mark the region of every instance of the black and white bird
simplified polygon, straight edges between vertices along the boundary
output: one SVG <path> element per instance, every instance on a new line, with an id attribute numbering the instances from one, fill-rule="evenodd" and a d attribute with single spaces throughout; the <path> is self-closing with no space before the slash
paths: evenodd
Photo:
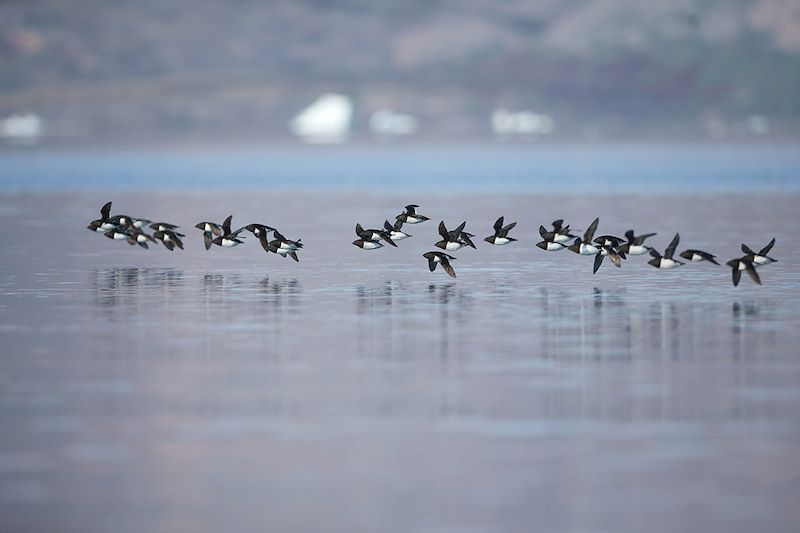
<path id="1" fill-rule="evenodd" d="M 761 281 L 754 262 L 748 253 L 746 256 L 728 261 L 726 265 L 732 267 L 732 280 L 734 286 L 738 286 L 741 278 L 742 271 L 746 271 L 753 281 L 757 284 L 761 285 Z"/>
<path id="2" fill-rule="evenodd" d="M 446 253 L 435 251 L 429 251 L 422 255 L 428 260 L 429 269 L 432 273 L 436 268 L 437 264 L 440 264 L 447 274 L 456 279 L 456 273 L 449 261 L 458 259 Z"/>
<path id="3" fill-rule="evenodd" d="M 385 221 L 384 225 L 384 229 L 388 232 L 390 237 L 392 241 L 397 241 L 405 239 L 413 236 L 402 231 L 402 227 L 404 223 L 400 220 L 396 220 L 393 225 L 388 222 L 390 221 Z"/>
<path id="4" fill-rule="evenodd" d="M 110 210 L 113 202 L 109 201 L 101 207 L 100 211 L 101 217 L 90 222 L 87 228 L 98 233 L 105 233 L 117 227 L 117 224 L 111 222 Z"/>
<path id="5" fill-rule="evenodd" d="M 719 266 L 719 264 L 716 260 L 716 256 L 704 251 L 695 249 L 687 249 L 680 253 L 680 257 L 681 257 L 691 262 L 697 262 L 706 261 Z"/>
<path id="6" fill-rule="evenodd" d="M 392 246 L 397 247 L 388 231 L 376 229 L 364 229 L 358 222 L 355 227 L 355 232 L 360 240 L 379 242 L 381 239 Z"/>
<path id="7" fill-rule="evenodd" d="M 232 215 L 229 215 L 222 224 L 222 234 L 212 240 L 212 243 L 222 247 L 233 247 L 244 243 L 245 242 L 238 237 L 240 233 L 246 229 L 243 227 L 234 231 L 231 229 Z M 207 232 L 203 234 L 207 236 Z"/>
<path id="8" fill-rule="evenodd" d="M 624 243 L 625 243 L 625 239 L 612 235 L 603 235 L 594 239 L 594 243 L 599 244 L 601 247 L 606 246 L 611 246 L 617 248 Z"/>
<path id="9" fill-rule="evenodd" d="M 656 235 L 656 233 L 648 233 L 639 235 L 635 235 L 632 229 L 625 232 L 625 236 L 628 241 L 617 248 L 625 254 L 634 256 L 648 254 L 650 247 L 643 243 L 646 239 Z"/>
<path id="10" fill-rule="evenodd" d="M 593 270 L 593 274 L 597 274 L 596 273 L 602 264 L 605 257 L 608 257 L 616 267 L 621 267 L 621 261 L 626 258 L 625 254 L 614 247 L 610 245 L 603 245 L 595 256 Z"/>
<path id="11" fill-rule="evenodd" d="M 504 226 L 504 217 L 500 216 L 493 225 L 494 234 L 483 239 L 493 245 L 505 245 L 511 242 L 517 241 L 517 239 L 509 237 L 508 236 L 509 231 L 515 227 L 517 223 L 513 222 Z"/>
<path id="12" fill-rule="evenodd" d="M 471 239 L 474 235 L 464 231 L 466 220 L 454 230 L 448 231 L 443 221 L 441 221 L 438 227 L 438 231 L 442 239 L 434 245 L 446 251 L 454 251 L 468 245 L 474 249 L 476 248 Z"/>
<path id="13" fill-rule="evenodd" d="M 115 226 L 114 228 L 104 233 L 105 236 L 113 240 L 126 240 L 130 238 L 130 227 L 119 227 Z"/>
<path id="14" fill-rule="evenodd" d="M 775 244 L 775 238 L 772 238 L 770 242 L 757 253 L 755 252 L 744 243 L 741 246 L 742 251 L 750 258 L 754 265 L 759 266 L 773 263 L 777 261 L 767 255 Z"/>
<path id="15" fill-rule="evenodd" d="M 576 237 L 570 233 L 569 225 L 563 226 L 563 219 L 558 219 L 552 222 L 553 230 L 551 231 L 547 230 L 543 225 L 540 225 L 539 232 L 544 241 L 552 242 L 562 244 L 564 244 L 570 241 Z"/>
<path id="16" fill-rule="evenodd" d="M 296 252 L 303 247 L 301 239 L 293 240 L 288 239 L 284 236 L 276 229 L 273 232 L 274 239 L 269 244 L 269 250 L 283 257 L 290 257 L 298 263 L 300 261 Z"/>
<path id="17" fill-rule="evenodd" d="M 177 231 L 179 226 L 172 224 L 164 222 L 154 222 L 149 225 L 150 228 L 158 232 L 170 232 L 175 235 L 179 237 L 185 237 L 185 235 Z"/>
<path id="18" fill-rule="evenodd" d="M 204 221 L 196 224 L 194 227 L 203 231 L 204 238 L 204 242 L 206 250 L 210 249 L 215 236 L 219 237 L 223 235 L 224 231 L 221 225 L 213 222 Z"/>
<path id="19" fill-rule="evenodd" d="M 256 237 L 260 239 L 262 238 L 262 235 L 267 238 L 268 234 L 276 229 L 266 225 L 256 223 L 252 223 L 245 226 L 246 230 L 251 232 Z"/>
<path id="20" fill-rule="evenodd" d="M 584 233 L 583 238 L 576 238 L 575 240 L 568 248 L 572 251 L 581 255 L 595 255 L 599 253 L 601 248 L 593 243 L 594 234 L 599 224 L 599 218 L 596 218 L 590 225 Z"/>
<path id="21" fill-rule="evenodd" d="M 380 248 L 384 246 L 380 241 L 376 241 L 360 239 L 357 239 L 351 243 L 365 250 L 372 250 Z"/>
<path id="22" fill-rule="evenodd" d="M 153 235 L 154 240 L 162 243 L 168 250 L 173 251 L 175 247 L 183 250 L 183 243 L 180 237 L 184 235 L 168 230 L 156 230 Z"/>
<path id="23" fill-rule="evenodd" d="M 131 225 L 127 230 L 128 237 L 128 243 L 132 245 L 138 244 L 145 249 L 149 249 L 148 242 L 155 242 L 154 238 L 135 226 Z"/>
<path id="24" fill-rule="evenodd" d="M 667 247 L 663 256 L 654 249 L 652 247 L 649 252 L 652 257 L 648 262 L 651 266 L 662 269 L 672 269 L 684 264 L 682 262 L 672 259 L 680 239 L 679 233 L 676 233 L 669 245 Z"/>
<path id="25" fill-rule="evenodd" d="M 409 224 L 415 224 L 423 222 L 429 220 L 429 218 L 416 212 L 416 209 L 420 206 L 415 204 L 410 204 L 405 207 L 405 211 L 396 217 L 396 220 Z"/>

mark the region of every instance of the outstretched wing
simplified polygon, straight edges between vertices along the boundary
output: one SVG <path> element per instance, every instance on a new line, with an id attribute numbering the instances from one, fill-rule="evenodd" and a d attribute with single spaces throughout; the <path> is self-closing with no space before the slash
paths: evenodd
<path id="1" fill-rule="evenodd" d="M 773 237 L 771 241 L 764 247 L 759 251 L 759 255 L 762 256 L 766 256 L 774 245 L 775 243 L 775 238 Z"/>
<path id="2" fill-rule="evenodd" d="M 384 225 L 384 229 L 387 231 L 392 231 L 394 230 L 394 226 L 390 224 L 388 220 L 385 220 Z"/>
<path id="3" fill-rule="evenodd" d="M 448 260 L 446 258 L 442 258 L 441 264 L 443 268 L 451 277 L 456 278 L 456 274 L 453 268 L 450 264 Z"/>
<path id="4" fill-rule="evenodd" d="M 361 223 L 357 223 L 355 227 L 355 232 L 357 236 L 361 237 L 361 236 L 363 233 L 363 227 L 359 224 Z M 277 233 L 276 231 L 276 235 L 277 237 Z M 282 240 L 283 240 L 282 236 L 281 239 Z"/>
<path id="5" fill-rule="evenodd" d="M 101 220 L 104 221 L 108 220 L 110 217 L 110 212 L 112 204 L 111 200 L 102 207 L 100 211 L 101 215 Z"/>
<path id="6" fill-rule="evenodd" d="M 464 221 L 453 231 L 454 237 L 457 238 L 461 235 L 465 227 L 466 221 Z"/>
<path id="7" fill-rule="evenodd" d="M 540 225 L 539 230 L 539 232 L 542 238 L 546 240 L 547 240 L 548 236 L 548 232 L 546 228 L 542 225 Z"/>
<path id="8" fill-rule="evenodd" d="M 428 262 L 429 269 L 432 273 L 434 271 L 436 267 L 436 264 L 431 257 L 430 259 L 429 257 Z"/>
<path id="9" fill-rule="evenodd" d="M 741 271 L 738 264 L 736 264 L 733 268 L 732 273 L 732 277 L 733 285 L 737 287 L 741 278 Z"/>
<path id="10" fill-rule="evenodd" d="M 741 249 L 744 254 L 755 255 L 755 252 L 745 244 L 743 243 L 742 242 Z"/>
<path id="11" fill-rule="evenodd" d="M 223 230 L 225 236 L 231 233 L 231 229 L 232 215 L 229 215 L 225 220 L 222 226 Z"/>
<path id="12" fill-rule="evenodd" d="M 651 237 L 656 235 L 656 233 L 646 233 L 648 234 L 643 234 L 636 237 L 633 243 L 633 244 L 638 245 L 642 245 L 647 238 Z M 626 235 L 627 237 L 627 232 Z"/>
<path id="13" fill-rule="evenodd" d="M 501 236 L 505 237 L 510 230 L 514 228 L 517 224 L 517 222 L 513 222 L 503 227 L 500 231 Z"/>
<path id="14" fill-rule="evenodd" d="M 419 205 L 414 204 L 410 204 L 405 206 L 405 210 L 406 214 L 410 215 L 414 215 L 415 213 L 415 209 L 419 207 Z"/>
<path id="15" fill-rule="evenodd" d="M 590 243 L 592 240 L 599 223 L 599 216 L 591 223 L 589 227 L 584 234 L 584 238 L 583 242 Z"/>
<path id="16" fill-rule="evenodd" d="M 632 229 L 625 231 L 625 236 L 628 242 L 628 244 L 634 244 L 635 240 L 635 236 L 634 231 Z"/>
<path id="17" fill-rule="evenodd" d="M 461 233 L 461 240 L 466 244 L 474 249 L 476 249 L 476 248 L 472 240 L 471 240 L 469 235 L 465 233 Z"/>
<path id="18" fill-rule="evenodd" d="M 660 253 L 653 248 L 649 248 L 649 255 L 653 257 L 654 258 L 659 259 L 662 257 Z"/>
<path id="19" fill-rule="evenodd" d="M 213 242 L 212 232 L 204 232 L 204 242 L 206 250 L 209 250 Z"/>
<path id="20" fill-rule="evenodd" d="M 496 221 L 493 226 L 494 229 L 496 234 L 500 232 L 502 229 L 504 221 L 504 216 L 500 216 Z"/>
<path id="21" fill-rule="evenodd" d="M 440 221 L 440 223 L 438 227 L 438 231 L 444 240 L 449 240 L 449 234 L 443 221 Z"/>
<path id="22" fill-rule="evenodd" d="M 761 285 L 760 277 L 753 263 L 748 261 L 749 262 L 745 262 L 745 268 L 747 272 L 753 281 L 758 284 Z"/>
<path id="23" fill-rule="evenodd" d="M 593 269 L 593 275 L 597 272 L 601 265 L 604 259 L 604 257 L 601 253 L 597 253 L 595 257 Z"/>
<path id="24" fill-rule="evenodd" d="M 386 232 L 383 232 L 379 233 L 380 237 L 386 242 L 392 246 L 397 247 L 396 243 L 391 239 L 390 235 Z"/>
<path id="25" fill-rule="evenodd" d="M 679 233 L 676 233 L 672 240 L 668 246 L 665 251 L 664 257 L 669 259 L 673 259 L 672 258 L 680 240 Z"/>
<path id="26" fill-rule="evenodd" d="M 561 230 L 563 226 L 563 219 L 557 219 L 552 222 L 552 225 L 555 231 L 557 232 Z"/>

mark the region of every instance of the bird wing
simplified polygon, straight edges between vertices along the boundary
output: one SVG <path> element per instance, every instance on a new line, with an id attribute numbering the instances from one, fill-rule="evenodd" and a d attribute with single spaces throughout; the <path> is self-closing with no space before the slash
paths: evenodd
<path id="1" fill-rule="evenodd" d="M 505 217 L 501 216 L 496 221 L 493 226 L 495 233 L 496 234 L 501 231 L 501 230 L 503 226 L 504 218 Z"/>
<path id="2" fill-rule="evenodd" d="M 449 240 L 449 234 L 443 221 L 440 221 L 440 223 L 438 227 L 438 231 L 444 240 Z"/>
<path id="3" fill-rule="evenodd" d="M 597 253 L 594 260 L 593 273 L 594 274 L 597 272 L 601 265 L 603 261 L 605 256 L 604 257 L 601 253 Z"/>
<path id="4" fill-rule="evenodd" d="M 746 271 L 754 282 L 761 285 L 760 277 L 753 263 L 748 261 L 749 262 L 745 262 L 745 267 Z"/>
<path id="5" fill-rule="evenodd" d="M 680 240 L 679 233 L 676 233 L 672 240 L 668 246 L 665 251 L 664 257 L 669 259 L 673 259 L 672 258 Z"/>
<path id="6" fill-rule="evenodd" d="M 592 222 L 584 234 L 584 238 L 583 242 L 590 243 L 592 240 L 599 223 L 599 217 Z"/>
<path id="7" fill-rule="evenodd" d="M 224 234 L 225 235 L 229 234 L 231 231 L 231 229 L 232 215 L 229 215 L 224 221 L 222 226 Z"/>
<path id="8" fill-rule="evenodd" d="M 646 233 L 648 234 L 643 234 L 635 237 L 633 244 L 638 245 L 642 245 L 647 238 L 651 237 L 656 235 L 656 233 Z M 627 237 L 627 232 L 626 235 Z"/>
<path id="9" fill-rule="evenodd" d="M 737 287 L 741 278 L 741 271 L 738 264 L 735 264 L 732 269 L 732 277 L 733 285 Z"/>
<path id="10" fill-rule="evenodd" d="M 759 251 L 759 255 L 762 256 L 766 256 L 774 245 L 775 243 L 775 238 L 773 237 L 771 241 L 763 248 Z"/>
<path id="11" fill-rule="evenodd" d="M 102 207 L 100 211 L 101 215 L 101 220 L 105 221 L 109 219 L 110 217 L 110 212 L 112 204 L 111 200 Z"/>
<path id="12" fill-rule="evenodd" d="M 453 268 L 446 257 L 442 257 L 441 264 L 443 268 L 451 277 L 456 278 L 456 274 Z"/>

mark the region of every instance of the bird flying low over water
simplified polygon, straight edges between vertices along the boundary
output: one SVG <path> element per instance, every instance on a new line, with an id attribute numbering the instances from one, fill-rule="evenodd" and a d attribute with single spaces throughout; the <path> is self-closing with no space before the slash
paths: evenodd
<path id="1" fill-rule="evenodd" d="M 89 223 L 88 229 L 101 233 L 105 233 L 117 227 L 117 224 L 111 222 L 110 210 L 113 203 L 109 201 L 100 208 L 101 217 Z"/>
<path id="2" fill-rule="evenodd" d="M 372 250 L 380 248 L 384 246 L 380 241 L 374 241 L 361 239 L 357 239 L 351 243 L 365 250 Z"/>
<path id="3" fill-rule="evenodd" d="M 212 243 L 222 247 L 233 247 L 243 243 L 244 241 L 238 238 L 240 233 L 246 229 L 243 227 L 233 231 L 231 230 L 232 215 L 229 215 L 222 224 L 222 234 L 212 240 Z"/>
<path id="4" fill-rule="evenodd" d="M 396 216 L 396 219 L 404 223 L 411 224 L 415 224 L 423 222 L 429 220 L 429 218 L 416 212 L 416 209 L 420 206 L 415 204 L 410 204 L 405 207 L 405 211 L 399 215 Z"/>
<path id="5" fill-rule="evenodd" d="M 183 241 L 179 238 L 183 235 L 167 230 L 159 230 L 154 232 L 153 236 L 154 240 L 162 243 L 168 250 L 173 251 L 175 247 L 183 250 Z"/>
<path id="6" fill-rule="evenodd" d="M 400 220 L 396 220 L 392 226 L 387 219 L 384 224 L 384 228 L 389 234 L 390 239 L 394 241 L 402 240 L 413 236 L 402 231 L 403 222 Z"/>
<path id="7" fill-rule="evenodd" d="M 442 239 L 434 245 L 446 251 L 454 251 L 468 245 L 474 249 L 476 248 L 471 239 L 474 235 L 464 231 L 466 220 L 454 230 L 448 231 L 443 221 L 441 221 L 438 227 L 438 231 Z"/>
<path id="8" fill-rule="evenodd" d="M 250 232 L 259 239 L 263 247 L 265 242 L 269 243 L 267 239 L 269 233 L 276 229 L 262 224 L 254 223 L 250 223 L 243 228 Z"/>
<path id="9" fill-rule="evenodd" d="M 383 240 L 392 246 L 397 247 L 397 246 L 392 239 L 388 231 L 376 229 L 364 229 L 358 222 L 355 227 L 355 232 L 359 239 L 367 241 L 376 241 Z"/>
<path id="10" fill-rule="evenodd" d="M 164 232 L 170 232 L 179 237 L 185 237 L 185 235 L 176 231 L 180 226 L 164 222 L 156 222 L 150 224 L 149 227 L 154 230 Z"/>
<path id="11" fill-rule="evenodd" d="M 680 257 L 684 258 L 691 262 L 697 262 L 706 261 L 714 264 L 719 266 L 719 264 L 716 260 L 716 256 L 704 251 L 699 250 L 695 249 L 688 249 L 680 253 Z"/>
<path id="12" fill-rule="evenodd" d="M 505 245 L 511 242 L 517 241 L 517 239 L 509 237 L 508 236 L 509 231 L 515 227 L 517 223 L 513 222 L 504 226 L 504 217 L 500 216 L 494 224 L 494 234 L 483 239 L 493 245 Z"/>
<path id="13" fill-rule="evenodd" d="M 775 238 L 772 238 L 770 242 L 757 253 L 747 246 L 746 244 L 742 243 L 741 248 L 742 250 L 753 264 L 757 266 L 764 265 L 775 262 L 777 261 L 767 255 L 775 244 Z"/>
<path id="14" fill-rule="evenodd" d="M 202 230 L 204 237 L 204 242 L 206 250 L 210 249 L 214 239 L 214 236 L 222 236 L 224 232 L 222 226 L 213 222 L 204 221 L 196 224 L 195 228 Z"/>
<path id="15" fill-rule="evenodd" d="M 539 232 L 544 241 L 552 242 L 561 244 L 565 244 L 577 236 L 570 234 L 569 225 L 563 226 L 563 219 L 558 219 L 552 222 L 553 230 L 549 231 L 542 225 L 540 225 Z"/>
<path id="16" fill-rule="evenodd" d="M 756 270 L 756 266 L 752 259 L 748 256 L 745 256 L 740 258 L 729 260 L 726 265 L 732 267 L 732 279 L 734 287 L 739 285 L 742 271 L 746 271 L 753 281 L 757 284 L 761 285 L 760 276 Z"/>
<path id="17" fill-rule="evenodd" d="M 625 239 L 616 236 L 610 235 L 603 235 L 594 239 L 594 242 L 601 246 L 609 246 L 618 247 L 622 244 L 625 243 Z"/>
<path id="18" fill-rule="evenodd" d="M 155 242 L 153 237 L 145 233 L 139 228 L 135 226 L 131 225 L 127 230 L 128 238 L 128 244 L 133 245 L 139 244 L 142 248 L 149 249 L 147 242 Z"/>
<path id="19" fill-rule="evenodd" d="M 647 262 L 654 267 L 662 269 L 673 269 L 683 264 L 682 262 L 672 259 L 680 239 L 680 237 L 677 232 L 666 249 L 663 256 L 654 249 L 650 248 L 650 255 L 654 258 Z"/>
<path id="20" fill-rule="evenodd" d="M 422 255 L 428 260 L 429 269 L 432 273 L 435 269 L 437 264 L 440 264 L 447 274 L 456 279 L 456 274 L 449 261 L 458 259 L 446 253 L 435 251 L 430 251 Z"/>
<path id="21" fill-rule="evenodd" d="M 621 267 L 621 260 L 626 259 L 625 253 L 617 250 L 614 246 L 608 245 L 603 245 L 595 256 L 593 271 L 595 275 L 602 264 L 605 257 L 608 257 L 617 268 Z"/>
<path id="22" fill-rule="evenodd" d="M 274 239 L 268 244 L 268 250 L 284 257 L 290 256 L 294 261 L 299 262 L 298 256 L 296 252 L 303 247 L 300 239 L 294 240 L 290 240 L 285 237 L 277 230 L 273 230 Z"/>
<path id="23" fill-rule="evenodd" d="M 648 233 L 635 236 L 633 229 L 626 231 L 625 236 L 628 241 L 618 247 L 620 251 L 628 255 L 643 255 L 648 253 L 650 248 L 650 247 L 643 244 L 646 239 L 656 235 L 656 233 Z"/>
<path id="24" fill-rule="evenodd" d="M 590 225 L 584 233 L 583 238 L 576 238 L 572 245 L 568 247 L 570 250 L 581 255 L 596 255 L 600 250 L 600 246 L 595 245 L 593 242 L 594 234 L 599 223 L 599 218 L 596 218 Z"/>

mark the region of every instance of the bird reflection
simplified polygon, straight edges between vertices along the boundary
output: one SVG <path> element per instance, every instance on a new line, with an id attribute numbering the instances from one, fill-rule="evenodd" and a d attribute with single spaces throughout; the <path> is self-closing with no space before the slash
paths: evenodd
<path id="1" fill-rule="evenodd" d="M 155 269 L 131 267 L 119 267 L 115 268 L 93 270 L 91 282 L 95 293 L 94 301 L 97 306 L 110 307 L 136 303 L 142 292 L 172 290 L 179 287 L 183 284 L 184 278 L 182 271 L 169 268 L 161 269 Z"/>

